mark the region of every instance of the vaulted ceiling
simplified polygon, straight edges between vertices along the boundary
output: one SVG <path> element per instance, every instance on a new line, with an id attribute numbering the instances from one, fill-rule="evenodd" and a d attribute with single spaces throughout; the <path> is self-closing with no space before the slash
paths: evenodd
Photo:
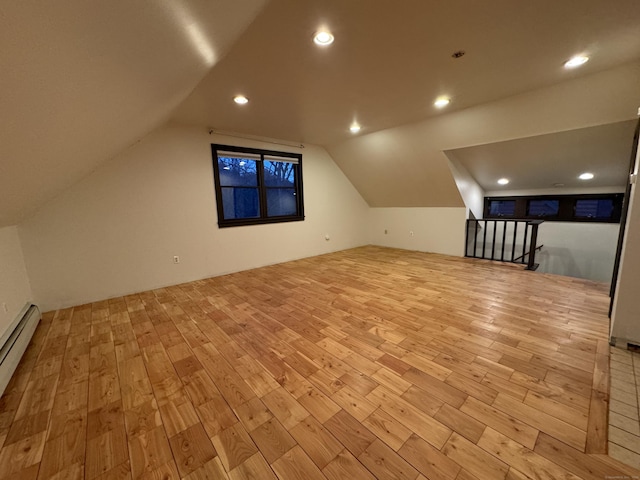
<path id="1" fill-rule="evenodd" d="M 265 4 L 267 0 L 159 0 L 150 2 L 65 0 L 61 2 L 20 0 L 1 2 L 0 11 L 0 226 L 15 224 L 66 188 L 85 176 L 103 162 L 138 140 L 164 122 L 211 68 L 219 62 Z"/>
<path id="2" fill-rule="evenodd" d="M 631 120 L 589 127 L 451 150 L 446 152 L 462 164 L 484 190 L 489 191 L 533 189 L 599 187 L 625 186 L 629 172 L 629 164 L 636 121 Z M 586 172 L 596 175 L 589 181 L 580 180 L 579 175 Z M 500 186 L 496 181 L 502 177 L 510 181 L 506 186 Z"/>
<path id="3" fill-rule="evenodd" d="M 577 117 L 583 107 L 590 109 L 583 127 L 633 119 L 640 99 L 639 89 L 630 87 L 640 77 L 640 4 L 635 0 L 603 0 L 514 2 L 510 0 L 477 3 L 467 0 L 349 0 L 159 0 L 155 2 L 118 2 L 70 0 L 60 3 L 24 0 L 0 5 L 0 226 L 15 224 L 107 160 L 167 120 L 243 134 L 324 145 L 371 206 L 416 206 L 457 205 L 461 202 L 442 151 L 518 137 L 518 128 L 502 136 L 494 133 L 511 125 L 514 112 L 493 123 L 493 112 L 510 99 L 523 97 L 520 109 L 529 103 L 523 95 L 548 89 L 550 93 L 536 97 L 550 102 L 547 127 L 520 131 L 522 137 L 578 127 L 555 121 L 569 108 Z M 590 85 L 622 85 L 609 95 L 618 110 L 615 115 L 607 113 L 600 87 L 599 117 L 590 103 L 590 87 L 580 79 L 594 78 Z M 578 82 L 581 98 L 556 93 L 560 99 L 571 97 L 571 102 L 554 101 L 554 86 Z M 321 48 L 312 43 L 313 33 L 324 26 L 336 36 L 334 44 Z M 580 69 L 566 70 L 562 63 L 574 54 L 587 54 L 592 59 Z M 477 117 L 492 124 L 492 134 L 479 138 L 469 122 Z M 445 110 L 437 110 L 432 103 L 441 94 L 453 100 Z M 251 101 L 241 107 L 231 101 L 235 94 L 245 94 Z M 363 127 L 355 138 L 348 129 L 355 120 Z M 462 49 L 466 55 L 456 59 L 451 54 Z"/>

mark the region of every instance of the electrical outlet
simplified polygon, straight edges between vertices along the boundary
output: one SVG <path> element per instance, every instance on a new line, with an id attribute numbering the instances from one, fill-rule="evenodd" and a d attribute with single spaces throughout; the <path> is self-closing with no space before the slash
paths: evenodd
<path id="1" fill-rule="evenodd" d="M 179 256 L 173 256 L 173 262 L 174 264 L 178 264 L 180 263 L 180 259 Z"/>
<path id="2" fill-rule="evenodd" d="M 409 235 L 413 237 L 414 236 L 414 232 L 411 230 L 410 232 L 409 230 Z"/>
<path id="3" fill-rule="evenodd" d="M 327 241 L 331 240 L 330 239 L 330 235 L 328 233 L 324 235 L 324 239 Z"/>

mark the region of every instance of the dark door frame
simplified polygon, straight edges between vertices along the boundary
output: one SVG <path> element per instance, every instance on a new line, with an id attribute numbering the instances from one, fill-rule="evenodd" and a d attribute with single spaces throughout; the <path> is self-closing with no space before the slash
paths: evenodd
<path id="1" fill-rule="evenodd" d="M 616 285 L 618 277 L 625 231 L 626 227 L 630 196 L 632 184 L 631 179 L 635 169 L 636 160 L 638 149 L 638 145 L 640 133 L 640 119 L 639 117 L 635 130 L 629 168 L 629 174 L 623 203 L 617 247 L 611 284 L 610 289 L 610 295 L 609 318 L 611 319 L 616 290 Z"/>

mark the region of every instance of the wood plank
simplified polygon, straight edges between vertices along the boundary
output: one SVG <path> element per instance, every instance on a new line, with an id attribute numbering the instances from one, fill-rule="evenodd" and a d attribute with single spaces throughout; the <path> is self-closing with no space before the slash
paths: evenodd
<path id="1" fill-rule="evenodd" d="M 375 480 L 375 478 L 348 450 L 344 450 L 321 471 L 328 480 L 352 480 L 356 479 L 369 480 Z"/>
<path id="2" fill-rule="evenodd" d="M 162 427 L 156 428 L 129 439 L 129 446 L 131 465 L 131 471 L 134 478 L 138 478 L 144 474 L 151 476 L 154 472 L 171 470 L 175 469 L 175 464 L 168 440 Z M 87 457 L 87 468 L 90 466 L 89 457 Z M 102 453 L 99 449 L 95 454 L 99 455 Z M 91 451 L 87 448 L 87 455 Z M 110 462 L 118 465 L 121 463 Z M 126 442 L 123 441 L 126 448 Z"/>
<path id="3" fill-rule="evenodd" d="M 273 463 L 271 466 L 280 479 L 296 479 L 301 478 L 312 480 L 326 480 L 324 476 L 300 446 L 295 446 Z"/>
<path id="4" fill-rule="evenodd" d="M 181 432 L 169 439 L 169 441 L 178 470 L 181 476 L 184 477 L 202 467 L 216 456 L 216 451 L 201 424 L 197 424 Z"/>
<path id="5" fill-rule="evenodd" d="M 461 411 L 496 430 L 527 447 L 533 450 L 538 434 L 538 430 L 510 415 L 494 407 L 485 404 L 470 397 L 461 408 Z"/>
<path id="6" fill-rule="evenodd" d="M 442 453 L 480 479 L 494 479 L 499 480 L 505 478 L 508 470 L 508 465 L 467 440 L 463 437 L 454 432 L 442 449 Z"/>
<path id="7" fill-rule="evenodd" d="M 461 435 L 473 443 L 477 443 L 485 428 L 484 424 L 477 421 L 472 417 L 452 407 L 445 403 L 439 410 L 434 417 L 434 419 Z"/>
<path id="8" fill-rule="evenodd" d="M 567 470 L 532 451 L 494 430 L 488 427 L 477 444 L 480 447 L 527 476 L 533 478 L 537 478 L 541 480 L 557 480 L 561 479 L 572 480 L 580 480 L 580 478 Z"/>
<path id="9" fill-rule="evenodd" d="M 437 448 L 441 448 L 449 437 L 452 431 L 433 418 L 419 410 L 409 403 L 400 398 L 390 394 L 382 387 L 377 387 L 368 397 L 384 408 L 387 413 Z"/>
<path id="10" fill-rule="evenodd" d="M 377 438 L 357 459 L 380 480 L 414 480 L 418 477 L 419 472 L 383 442 Z"/>
<path id="11" fill-rule="evenodd" d="M 412 434 L 412 431 L 396 420 L 392 416 L 385 412 L 383 408 L 378 408 L 362 422 L 366 427 L 380 439 L 393 449 L 397 451 Z"/>
<path id="12" fill-rule="evenodd" d="M 432 395 L 456 408 L 459 408 L 467 397 L 467 394 L 413 367 L 401 377 L 407 381 L 427 391 Z"/>
<path id="13" fill-rule="evenodd" d="M 414 433 L 397 452 L 423 475 L 432 480 L 451 480 L 456 478 L 461 469 L 459 465 L 448 457 L 435 448 L 430 445 Z"/>
<path id="14" fill-rule="evenodd" d="M 547 278 L 507 266 L 468 259 L 374 247 L 364 247 L 136 294 L 45 314 L 0 404 L 0 477 L 68 479 L 147 478 L 274 478 L 280 476 L 331 478 L 413 477 L 422 480 L 524 479 L 566 475 L 564 469 L 584 479 L 609 475 L 637 475 L 637 471 L 601 454 L 582 454 L 606 451 L 608 377 L 620 382 L 627 373 L 616 361 L 609 372 L 607 293 L 600 285 L 561 277 Z M 637 420 L 637 413 L 613 400 L 613 407 Z"/>
<path id="15" fill-rule="evenodd" d="M 258 451 L 250 436 L 243 427 L 241 423 L 236 423 L 235 425 L 219 432 L 217 435 L 211 438 L 215 451 L 217 452 L 226 471 L 230 471 L 251 457 Z"/>
<path id="16" fill-rule="evenodd" d="M 247 402 L 235 408 L 235 412 L 240 421 L 247 431 L 251 431 L 265 422 L 273 418 L 273 416 L 270 411 L 260 399 L 255 397 Z"/>
<path id="17" fill-rule="evenodd" d="M 542 432 L 538 438 L 534 450 L 538 454 L 578 476 L 585 478 L 613 478 L 625 475 L 624 471 L 617 470 L 612 466 L 605 463 L 598 459 L 597 456 L 585 455 L 573 448 Z"/>
<path id="18" fill-rule="evenodd" d="M 587 437 L 585 449 L 585 453 L 594 454 L 602 454 L 607 453 L 607 442 L 608 438 L 607 433 L 608 432 L 609 406 L 608 395 L 596 390 L 592 390 L 591 407 L 589 411 L 589 419 L 587 429 Z"/>
<path id="19" fill-rule="evenodd" d="M 344 448 L 328 430 L 313 417 L 309 416 L 289 431 L 293 437 L 313 461 L 319 469 L 322 469 L 338 455 Z"/>
<path id="20" fill-rule="evenodd" d="M 327 429 L 356 457 L 360 455 L 377 437 L 356 419 L 343 410 L 341 410 L 324 424 Z"/>
<path id="21" fill-rule="evenodd" d="M 271 419 L 250 432 L 251 437 L 268 463 L 272 463 L 296 445 L 294 438 L 289 433 L 276 419 Z"/>
<path id="22" fill-rule="evenodd" d="M 581 430 L 586 431 L 589 416 L 587 411 L 583 411 L 575 406 L 571 407 L 562 403 L 555 401 L 554 399 L 545 397 L 535 392 L 529 391 L 523 403 L 542 411 L 567 423 Z"/>
<path id="23" fill-rule="evenodd" d="M 360 421 L 364 420 L 368 416 L 378 407 L 365 397 L 348 386 L 346 386 L 341 389 L 332 395 L 331 399 L 346 411 Z"/>
<path id="24" fill-rule="evenodd" d="M 233 480 L 255 480 L 259 479 L 270 480 L 277 480 L 277 478 L 270 467 L 259 453 L 257 453 L 229 472 L 229 478 Z M 219 477 L 211 477 L 216 479 Z"/>
<path id="25" fill-rule="evenodd" d="M 87 479 L 93 479 L 100 475 L 129 460 L 129 452 L 127 448 L 127 438 L 124 426 L 121 426 L 105 432 L 91 439 L 87 440 L 86 453 L 85 475 Z M 167 459 L 171 459 L 171 454 L 168 448 L 168 443 L 166 450 L 157 449 L 160 453 L 155 452 L 156 443 L 154 441 L 150 447 L 154 449 L 153 453 L 145 454 L 141 454 L 142 449 L 133 448 L 131 452 L 132 470 L 136 471 L 142 458 L 161 456 Z M 157 432 L 162 438 L 166 439 L 163 432 L 161 434 L 157 429 L 152 432 Z M 136 438 L 140 439 L 142 436 Z"/>
<path id="26" fill-rule="evenodd" d="M 519 402 L 511 397 L 501 394 L 500 393 L 493 404 L 494 407 L 503 411 L 507 411 L 516 418 L 532 426 L 537 429 L 555 437 L 578 449 L 583 451 L 586 439 L 586 433 L 583 431 L 551 416 L 541 411 Z"/>
<path id="27" fill-rule="evenodd" d="M 299 402 L 281 387 L 264 396 L 262 400 L 271 412 L 282 424 L 285 428 L 290 429 L 309 416 L 309 412 L 301 406 Z"/>
<path id="28" fill-rule="evenodd" d="M 341 407 L 315 387 L 311 387 L 302 395 L 297 399 L 299 403 L 321 423 L 323 423 L 341 410 Z"/>

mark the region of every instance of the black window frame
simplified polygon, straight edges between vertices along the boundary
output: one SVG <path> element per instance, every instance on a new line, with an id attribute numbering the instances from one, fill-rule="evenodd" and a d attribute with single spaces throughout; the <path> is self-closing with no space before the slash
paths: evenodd
<path id="1" fill-rule="evenodd" d="M 510 196 L 500 196 L 484 197 L 484 207 L 483 218 L 488 219 L 514 219 L 571 222 L 602 223 L 620 223 L 622 208 L 624 197 L 624 193 L 613 193 L 609 194 L 576 194 L 554 195 Z M 612 214 L 609 218 L 595 217 L 594 218 L 576 216 L 576 204 L 578 200 L 611 200 L 613 204 Z M 557 215 L 528 215 L 530 201 L 555 200 L 559 202 L 559 207 Z M 492 215 L 490 207 L 492 201 L 515 201 L 515 209 L 513 215 Z"/>
<path id="2" fill-rule="evenodd" d="M 219 228 L 279 223 L 300 221 L 304 221 L 304 206 L 302 172 L 302 154 L 295 153 L 227 145 L 217 144 L 211 144 L 214 181 Z M 260 210 L 260 216 L 251 218 L 229 219 L 224 219 L 224 209 L 218 162 L 218 151 L 242 154 L 260 155 L 257 167 L 257 185 Z M 294 183 L 297 215 L 267 216 L 267 190 L 271 187 L 265 186 L 264 171 L 265 156 L 271 156 L 295 159 L 294 168 Z"/>

